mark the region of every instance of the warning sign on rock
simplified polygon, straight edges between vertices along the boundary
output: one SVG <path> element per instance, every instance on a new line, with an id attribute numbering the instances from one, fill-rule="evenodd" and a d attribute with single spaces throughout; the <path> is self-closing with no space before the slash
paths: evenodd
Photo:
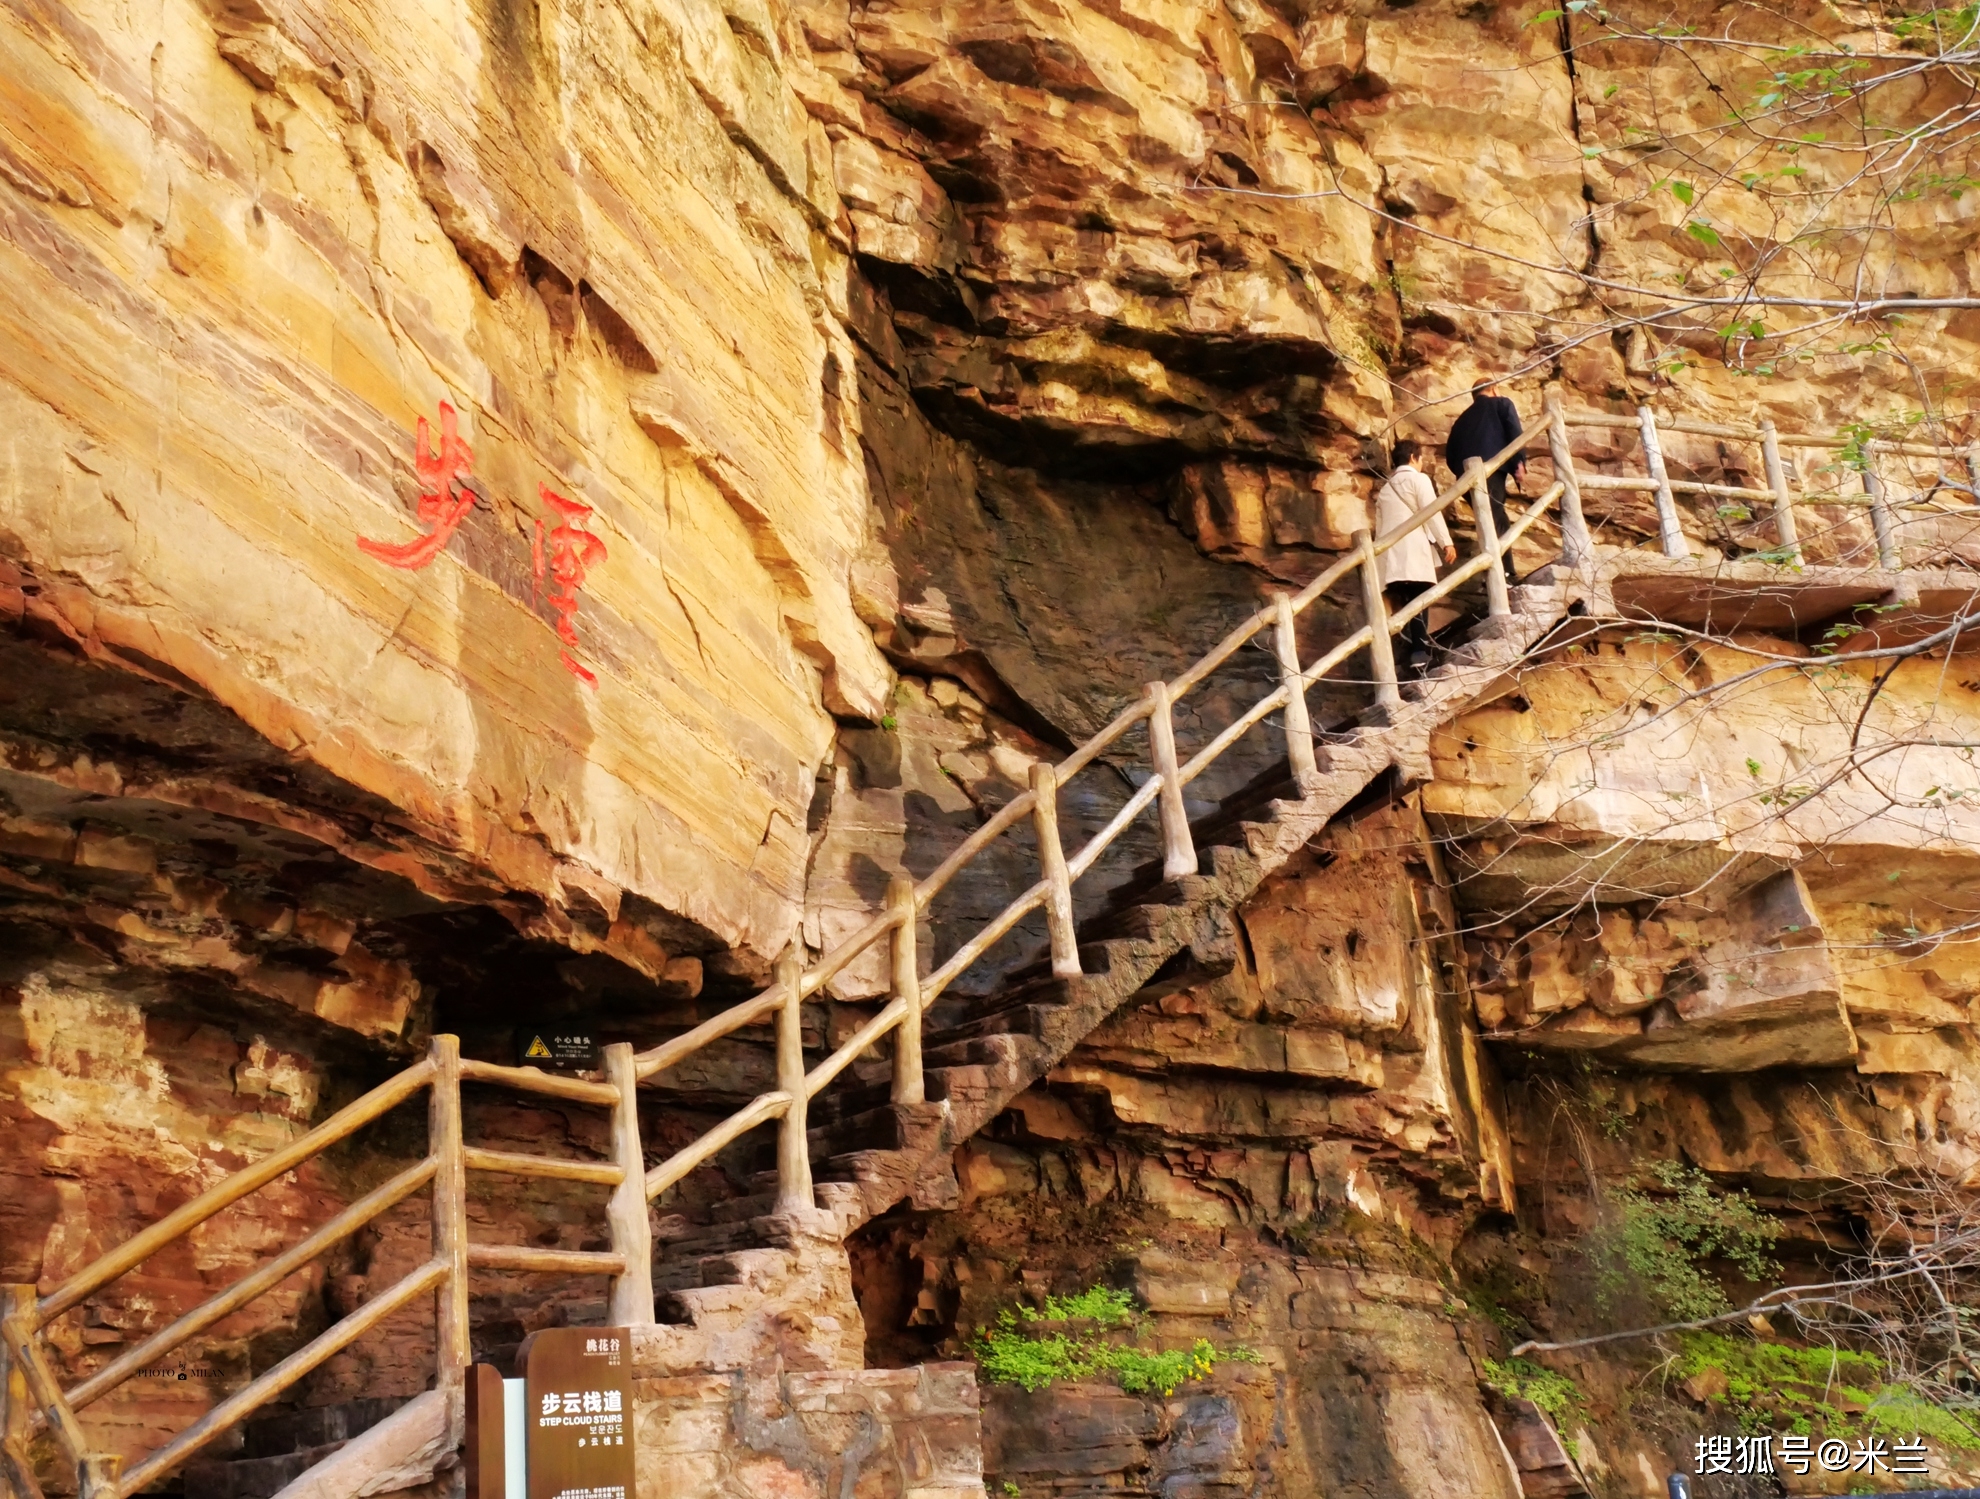
<path id="1" fill-rule="evenodd" d="M 633 1499 L 635 1466 L 630 1391 L 630 1340 L 627 1328 L 564 1328 L 541 1331 L 529 1340 L 524 1371 L 528 1499 Z"/>
<path id="2" fill-rule="evenodd" d="M 518 1033 L 519 1065 L 561 1071 L 595 1071 L 601 1063 L 596 1039 L 589 1031 L 560 1030 L 522 1031 Z"/>

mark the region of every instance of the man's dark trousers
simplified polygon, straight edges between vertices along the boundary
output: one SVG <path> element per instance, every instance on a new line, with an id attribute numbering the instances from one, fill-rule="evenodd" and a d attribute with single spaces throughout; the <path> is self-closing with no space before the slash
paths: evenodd
<path id="1" fill-rule="evenodd" d="M 1403 660 L 1404 674 L 1413 677 L 1418 674 L 1411 663 L 1416 656 L 1428 657 L 1431 643 L 1428 618 L 1430 612 L 1426 609 L 1415 616 L 1404 625 L 1399 638 L 1403 646 Z M 1384 585 L 1384 598 L 1391 615 L 1405 607 L 1434 585 L 1425 581 L 1394 581 Z"/>
<path id="2" fill-rule="evenodd" d="M 1503 543 L 1511 524 L 1506 505 L 1509 477 L 1506 467 L 1487 475 L 1487 490 L 1497 538 Z M 1518 582 L 1514 569 L 1511 549 L 1503 554 L 1502 562 L 1508 585 L 1514 585 Z"/>
<path id="3" fill-rule="evenodd" d="M 1519 440 L 1522 428 L 1517 408 L 1509 398 L 1496 395 L 1476 395 L 1467 409 L 1455 421 L 1448 436 L 1445 451 L 1446 462 L 1454 476 L 1462 477 L 1469 457 L 1488 460 Z M 1510 470 L 1523 461 L 1524 453 L 1516 454 L 1487 476 L 1488 496 L 1498 536 L 1503 540 L 1511 524 L 1505 506 Z M 1502 559 L 1508 583 L 1516 581 L 1510 551 Z"/>

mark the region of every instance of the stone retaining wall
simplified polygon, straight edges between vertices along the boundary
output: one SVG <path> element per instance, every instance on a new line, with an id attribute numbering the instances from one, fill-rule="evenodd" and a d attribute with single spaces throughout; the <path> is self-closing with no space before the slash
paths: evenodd
<path id="1" fill-rule="evenodd" d="M 869 1499 L 984 1499 L 977 1388 L 973 1365 L 945 1363 L 906 1368 L 780 1374 L 773 1378 L 736 1372 L 635 1380 L 634 1393 L 639 1448 L 638 1499 Z"/>

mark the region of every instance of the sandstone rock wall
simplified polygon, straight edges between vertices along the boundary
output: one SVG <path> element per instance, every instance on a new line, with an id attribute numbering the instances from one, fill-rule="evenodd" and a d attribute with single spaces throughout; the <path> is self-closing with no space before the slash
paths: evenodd
<path id="1" fill-rule="evenodd" d="M 1236 1285 L 1211 1283 L 1194 1316 L 1163 1316 L 1164 1336 L 1182 1342 L 1190 1331 L 1236 1325 L 1263 1359 L 1259 1366 L 1233 1365 L 1168 1396 L 1127 1396 L 1114 1386 L 1060 1387 L 1031 1394 L 1002 1386 L 988 1393 L 984 1409 L 984 1462 L 991 1483 L 1050 1484 L 1053 1492 L 1081 1495 L 1132 1492 L 1197 1494 L 1374 1491 L 1408 1495 L 1475 1494 L 1488 1499 L 1514 1499 L 1519 1492 L 1511 1463 L 1478 1399 L 1469 1361 L 1444 1310 L 1446 1295 L 1433 1280 L 1387 1272 L 1307 1265 L 1290 1267 L 1238 1237 L 1225 1246 L 1249 1261 Z"/>
<path id="2" fill-rule="evenodd" d="M 924 872 L 1058 751 L 1210 644 L 1269 587 L 1312 578 L 1366 519 L 1371 444 L 1441 434 L 1475 372 L 1511 368 L 1525 409 L 1554 374 L 1577 402 L 1623 410 L 1640 398 L 1815 430 L 1912 402 L 1896 363 L 1820 360 L 1763 384 L 1712 366 L 1711 339 L 1549 342 L 1595 304 L 1529 264 L 1538 246 L 1628 276 L 1710 284 L 1679 203 L 1620 142 L 1654 103 L 1702 118 L 1721 106 L 1660 59 L 1539 25 L 1513 5 L 1165 1 L 381 6 L 350 0 L 173 0 L 157 9 L 23 0 L 0 19 L 0 976 L 7 1274 L 46 1285 L 252 1155 L 286 1140 L 444 1026 L 498 1056 L 523 1016 L 585 1014 L 642 1040 L 681 1028 L 747 990 L 794 932 L 817 951 L 861 922 L 898 868 Z M 1818 699 L 1785 691 L 1646 760 L 1555 750 L 1587 711 L 1622 712 L 1671 658 L 1657 643 L 1608 641 L 1600 672 L 1560 664 L 1452 730 L 1421 808 L 1458 845 L 1444 874 L 1406 806 L 1335 833 L 1243 912 L 1229 971 L 1166 978 L 962 1153 L 958 1218 L 883 1223 L 860 1252 L 875 1356 L 920 1357 L 1018 1290 L 1118 1273 L 1178 1336 L 1256 1337 L 1267 1362 L 1181 1400 L 994 1403 L 992 1472 L 1069 1486 L 1501 1492 L 1472 1362 L 1412 1241 L 1453 1257 L 1468 1226 L 1553 1170 L 1538 1089 L 1502 1103 L 1492 1058 L 1571 1048 L 1657 1072 L 1612 1094 L 1645 1151 L 1800 1190 L 1898 1163 L 1972 1167 L 1972 977 L 1889 874 L 1962 911 L 1973 835 L 1956 755 L 1914 756 L 1907 794 L 1748 815 L 1834 745 Z M 713 1494 L 755 1482 L 731 1434 L 818 1489 L 845 1482 L 829 1450 L 879 1429 L 880 1492 L 971 1493 L 960 1391 L 890 1426 L 906 1375 L 738 1414 L 721 1375 L 656 1392 L 668 1451 Z M 299 1175 L 63 1325 L 63 1369 L 83 1373 L 411 1157 L 410 1137 Z M 201 1349 L 215 1379 L 141 1383 L 95 1415 L 135 1451 L 423 1256 L 426 1223 L 410 1210 Z M 1935 199 L 1892 226 L 1887 286 L 1971 290 L 1972 218 Z M 648 1138 L 678 1144 L 766 1077 L 766 1049 L 748 1036 L 676 1078 Z M 548 1190 L 481 1201 L 477 1236 L 595 1248 L 596 1204 Z M 490 1353 L 548 1321 L 597 1315 L 591 1292 L 488 1279 L 475 1312 Z M 417 1320 L 334 1363 L 305 1399 L 410 1390 L 425 1366 Z M 1642 848 L 1597 918 L 1551 932 L 1524 906 L 1620 839 Z M 1032 877 L 1022 840 L 953 887 L 929 924 L 935 954 Z M 421 488 L 416 435 L 447 403 L 472 454 L 472 489 Z M 1067 793 L 1068 829 L 1097 827 L 1144 772 L 1131 743 Z M 595 1123 L 561 1111 L 488 1110 L 485 1139 L 595 1145 Z M 882 982 L 872 966 L 849 971 L 806 1030 L 816 1045 L 848 1035 Z M 1936 662 L 1893 677 L 1883 713 L 1966 712 Z M 601 551 L 559 584 L 551 492 L 586 506 Z M 1670 451 L 1680 476 L 1751 484 L 1752 456 L 1687 438 Z M 400 570 L 357 542 L 411 543 L 452 500 L 473 502 L 428 564 Z M 1974 363 L 1972 316 L 1928 314 L 1911 327 L 1943 367 Z M 1199 809 L 1277 762 L 1270 742 L 1195 787 Z M 737 1158 L 687 1184 L 688 1207 L 743 1187 Z M 1640 503 L 1592 505 L 1610 540 L 1647 533 Z M 1838 511 L 1815 560 L 1862 550 L 1862 520 Z M 1974 554 L 1960 523 L 1915 538 L 1935 558 Z M 1353 622 L 1326 602 L 1307 625 L 1309 650 Z M 1731 544 L 1723 516 L 1697 509 L 1692 540 Z M 1361 706 L 1348 685 L 1315 698 L 1328 722 Z M 1043 1280 L 956 1242 L 970 1228 Z M 851 1321 L 793 1339 L 845 1353 Z M 1585 438 L 1591 470 L 1620 466 L 1623 446 Z M 1264 654 L 1241 660 L 1233 692 L 1271 679 Z M 1695 912 L 1648 901 L 1711 885 Z M 1206 696 L 1186 748 L 1229 700 Z"/>
<path id="3" fill-rule="evenodd" d="M 1975 828 L 1967 800 L 1963 725 L 1976 707 L 1961 658 L 1904 660 L 1879 673 L 1823 664 L 1788 640 L 1683 650 L 1635 635 L 1573 645 L 1523 673 L 1516 691 L 1455 721 L 1432 745 L 1437 777 L 1422 792 L 1426 815 L 1455 844 L 1456 898 L 1467 914 L 1471 993 L 1481 1025 L 1505 1043 L 1576 1051 L 1654 1071 L 1744 1073 L 1787 1066 L 1856 1078 L 1821 1084 L 1877 1117 L 1846 1155 L 1918 1162 L 1959 1180 L 1974 1167 L 1972 1006 L 1980 987 L 1969 958 Z M 1829 1161 L 1831 1129 L 1782 1123 L 1776 1132 L 1788 1149 Z M 1718 692 L 1772 655 L 1791 668 Z M 1726 1152 L 1702 1141 L 1686 1153 L 1725 1162 Z"/>
<path id="4" fill-rule="evenodd" d="M 187 5 L 145 15 L 66 3 L 8 13 L 6 115 L 5 477 L 0 489 L 7 554 L 31 575 L 34 617 L 105 658 L 211 694 L 278 747 L 386 800 L 419 840 L 556 909 L 565 882 L 638 893 L 736 943 L 771 952 L 790 930 L 802 888 L 804 811 L 835 712 L 876 713 L 889 676 L 852 607 L 848 576 L 867 527 L 843 313 L 847 264 L 826 143 L 784 78 L 782 24 L 766 11 L 284 8 Z M 416 572 L 390 567 L 355 544 L 415 538 L 414 428 L 448 402 L 472 451 L 474 507 L 442 555 Z M 561 663 L 549 580 L 531 575 L 543 485 L 588 507 L 603 550 L 583 578 L 570 653 L 598 679 L 589 687 Z"/>
<path id="5" fill-rule="evenodd" d="M 824 6 L 376 13 L 360 8 L 188 4 L 143 22 L 83 4 L 13 14 L 7 184 L 10 609 L 116 663 L 209 693 L 273 744 L 387 803 L 429 885 L 526 893 L 546 933 L 639 960 L 653 931 L 622 899 L 645 899 L 761 959 L 780 947 L 805 904 L 806 814 L 837 716 L 887 717 L 887 652 L 961 679 L 1025 732 L 1083 733 L 1149 671 L 1199 650 L 1254 588 L 1242 570 L 1192 567 L 1176 544 L 1280 578 L 1310 577 L 1363 514 L 1365 443 L 1400 429 L 1438 436 L 1472 370 L 1537 353 L 1547 317 L 1575 315 L 1580 291 L 1519 265 L 1540 244 L 1640 277 L 1702 272 L 1677 216 L 1615 146 L 1626 121 L 1663 93 L 1670 61 L 1551 30 L 1508 8 Z M 432 563 L 403 573 L 353 544 L 414 537 L 414 426 L 457 407 L 479 499 Z M 573 623 L 595 690 L 564 669 L 529 547 L 549 509 L 540 485 L 588 504 L 605 555 L 587 571 Z M 1828 365 L 1764 386 L 1687 373 L 1674 397 L 1718 412 L 1760 406 L 1819 429 L 1865 398 L 1851 372 Z M 1936 291 L 1963 285 L 1971 228 L 1934 198 L 1895 224 L 1890 272 Z M 1651 390 L 1650 366 L 1596 341 L 1561 355 L 1557 371 L 1594 404 Z M 1091 555 L 1145 564 L 1093 598 L 1053 565 Z M 1680 470 L 1723 468 L 1724 455 L 1677 447 Z M 1922 322 L 1956 360 L 1964 323 Z"/>
<path id="6" fill-rule="evenodd" d="M 1131 1289 L 1150 1317 L 1140 1337 L 1155 1348 L 1252 1347 L 1264 1366 L 1225 1365 L 1160 1397 L 1106 1386 L 986 1389 L 986 1471 L 1071 1488 L 1296 1493 L 1363 1484 L 1429 1494 L 1515 1483 L 1526 1494 L 1654 1495 L 1720 1414 L 1677 1391 L 1648 1393 L 1641 1364 L 1598 1349 L 1564 1365 L 1595 1403 L 1583 1429 L 1555 1433 L 1531 1407 L 1479 1395 L 1485 1364 L 1509 1345 L 1494 1287 L 1521 1285 L 1520 1314 L 1540 1328 L 1589 1330 L 1570 1283 L 1544 1281 L 1597 1221 L 1596 1185 L 1637 1179 L 1655 1162 L 1685 1162 L 1750 1189 L 1787 1224 L 1782 1253 L 1797 1263 L 1850 1242 L 1851 1184 L 1924 1172 L 1963 1182 L 1970 1167 L 1968 997 L 1947 942 L 1878 940 L 1910 812 L 1895 808 L 1877 881 L 1840 884 L 1820 859 L 1799 872 L 1768 863 L 1739 876 L 1733 839 L 1713 844 L 1725 889 L 1662 902 L 1596 884 L 1496 917 L 1478 891 L 1550 889 L 1518 866 L 1574 848 L 1571 815 L 1640 803 L 1560 797 L 1558 819 L 1423 822 L 1406 801 L 1346 817 L 1247 902 L 1230 971 L 1175 977 L 1111 1018 L 958 1156 L 962 1200 L 955 1214 L 898 1214 L 867 1229 L 854 1260 L 872 1359 L 905 1361 L 965 1347 L 1009 1309 L 1100 1284 Z M 1616 689 L 1623 671 L 1582 656 L 1537 666 L 1513 682 L 1530 703 L 1480 709 L 1452 726 L 1453 752 L 1505 768 L 1498 782 L 1462 774 L 1423 787 L 1425 807 L 1519 783 L 1549 796 L 1551 758 L 1509 769 L 1510 725 L 1559 709 L 1566 680 Z M 1689 847 L 1681 836 L 1643 834 L 1602 845 L 1676 863 Z M 1936 866 L 1916 898 L 1959 901 L 1951 866 Z M 1712 732 L 1736 735 L 1746 727 L 1734 706 Z M 1420 1403 L 1428 1444 L 1407 1434 Z M 1854 829 L 1867 848 L 1881 835 L 1866 819 Z"/>

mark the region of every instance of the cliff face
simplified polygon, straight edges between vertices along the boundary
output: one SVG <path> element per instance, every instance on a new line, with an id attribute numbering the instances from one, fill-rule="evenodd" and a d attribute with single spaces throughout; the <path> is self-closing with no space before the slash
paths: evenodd
<path id="1" fill-rule="evenodd" d="M 1602 300 L 1545 264 L 1697 290 L 1718 274 L 1628 131 L 1709 119 L 1720 106 L 1668 56 L 1489 5 L 1043 4 L 457 4 L 180 0 L 158 8 L 21 0 L 0 25 L 0 1130 L 0 1269 L 43 1287 L 396 1067 L 435 1028 L 506 1061 L 516 1027 L 569 1018 L 645 1043 L 745 993 L 793 937 L 818 952 L 869 917 L 895 870 L 926 872 L 1053 756 L 1200 653 L 1271 586 L 1313 578 L 1366 522 L 1370 450 L 1401 432 L 1438 440 L 1477 372 L 1508 370 L 1523 410 L 1552 377 L 1576 405 L 1626 411 L 1639 397 L 1816 432 L 1912 401 L 1897 363 L 1822 356 L 1756 382 L 1712 362 L 1724 340 L 1645 332 L 1575 341 Z M 1488 1335 L 1451 1317 L 1439 1274 L 1499 1254 L 1510 1223 L 1565 1234 L 1547 1091 L 1564 1059 L 1592 1059 L 1641 1159 L 1683 1158 L 1785 1195 L 1915 1163 L 1956 1178 L 1976 1164 L 1971 963 L 1926 936 L 1961 919 L 1975 838 L 1955 750 L 1914 752 L 1899 782 L 1756 812 L 1756 789 L 1793 793 L 1848 733 L 1814 686 L 1697 714 L 1662 749 L 1589 750 L 1584 725 L 1737 665 L 1620 632 L 1548 658 L 1443 735 L 1415 790 L 1386 786 L 1249 903 L 1220 971 L 1168 975 L 960 1155 L 955 1214 L 884 1221 L 855 1250 L 873 1359 L 951 1352 L 1010 1301 L 1105 1276 L 1135 1286 L 1169 1337 L 1248 1340 L 1262 1358 L 1177 1401 L 992 1395 L 984 1419 L 994 1476 L 1194 1491 L 1511 1490 L 1475 1381 Z M 223 1234 L 87 1315 L 62 1350 L 72 1373 L 135 1341 L 411 1150 L 397 1139 L 256 1199 Z M 135 1450 L 286 1349 L 414 1255 L 424 1224 L 408 1220 L 213 1339 L 213 1378 L 101 1408 Z M 1874 248 L 1884 291 L 1971 291 L 1972 198 L 1910 203 Z M 770 1077 L 766 1049 L 752 1036 L 720 1046 L 656 1106 L 651 1139 L 684 1141 Z M 1921 660 L 1879 689 L 1886 738 L 1972 716 L 1959 670 Z M 1035 875 L 1022 847 L 949 888 L 928 933 L 938 958 Z M 496 1236 L 588 1248 L 576 1200 L 548 1191 L 478 1207 Z M 592 1306 L 498 1284 L 476 1306 L 486 1350 Z M 417 1349 L 364 1345 L 306 1398 L 408 1391 Z M 1925 313 L 1908 326 L 1930 371 L 1974 367 L 1973 314 Z M 868 964 L 806 1017 L 812 1046 L 850 1035 L 885 983 Z M 1112 816 L 1141 772 L 1122 759 L 1068 789 L 1068 837 Z M 1695 435 L 1668 445 L 1680 478 L 1756 485 L 1754 456 Z M 1680 1435 L 1626 1428 L 1602 1484 L 1648 1491 Z M 1277 671 L 1261 651 L 1191 705 L 1186 749 Z M 1191 789 L 1199 811 L 1266 773 L 1282 749 L 1256 741 Z M 1590 493 L 1602 540 L 1629 545 L 1655 529 L 1640 498 Z M 587 1136 L 552 1108 L 480 1120 L 491 1140 Z M 693 1213 L 741 1187 L 742 1168 L 699 1172 L 666 1207 Z M 1345 597 L 1305 616 L 1308 653 L 1359 623 Z M 1812 561 L 1867 545 L 1862 518 L 1839 512 Z M 1732 545 L 1725 515 L 1703 502 L 1685 516 L 1695 545 Z M 1358 686 L 1314 692 L 1315 719 L 1337 724 L 1365 705 Z M 1758 196 L 1724 211 L 1757 244 L 1780 236 Z M 1827 10 L 1801 19 L 1848 43 L 1869 18 Z M 1974 552 L 1950 520 L 1918 543 L 1936 558 Z M 1579 460 L 1614 470 L 1621 447 L 1583 432 Z M 1120 845 L 1109 880 L 1153 854 L 1147 830 Z M 1023 927 L 989 966 L 1011 968 L 1041 937 Z M 1847 160 L 1809 149 L 1816 179 L 1841 180 Z"/>

